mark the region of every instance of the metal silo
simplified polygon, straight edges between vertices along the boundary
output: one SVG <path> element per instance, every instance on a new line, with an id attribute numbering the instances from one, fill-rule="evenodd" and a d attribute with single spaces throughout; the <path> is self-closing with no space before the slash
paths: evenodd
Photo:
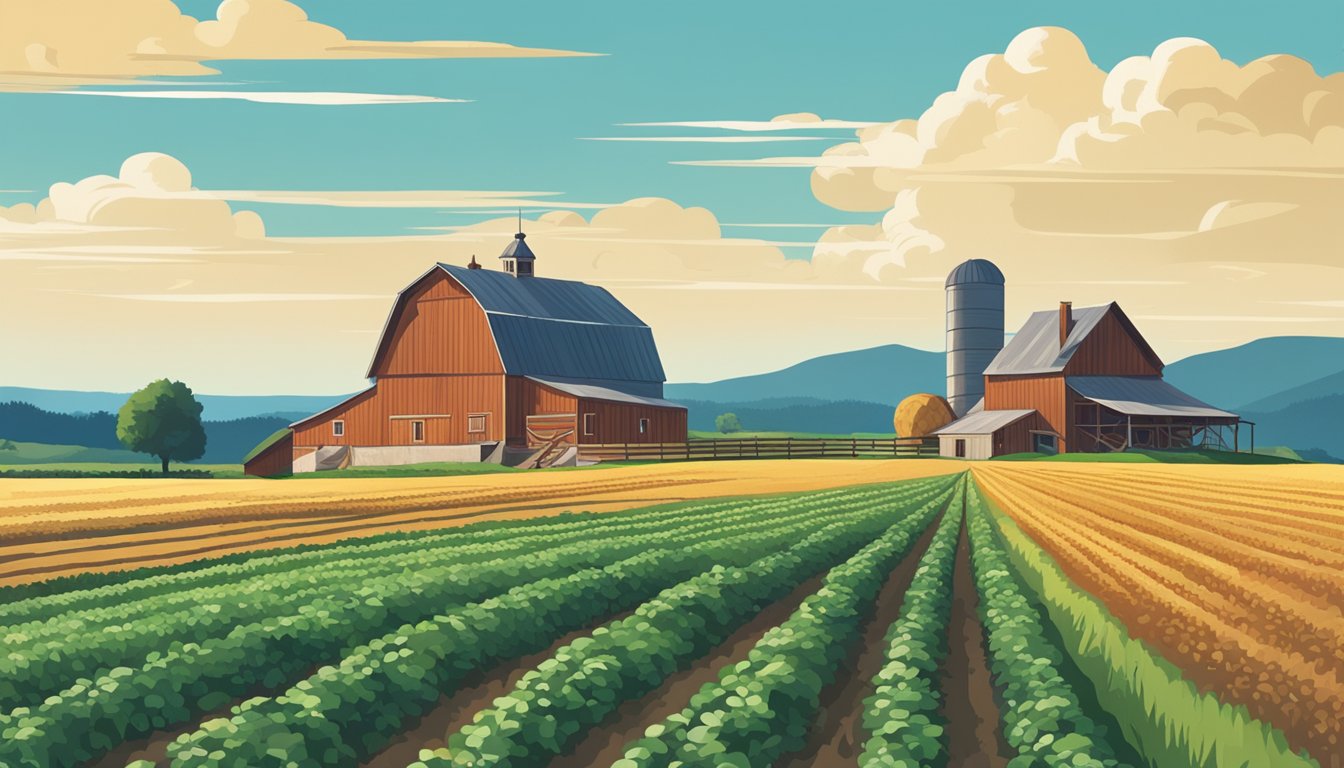
<path id="1" fill-rule="evenodd" d="M 946 282 L 946 298 L 947 398 L 955 414 L 961 418 L 984 396 L 983 372 L 1004 345 L 1004 275 L 992 262 L 981 259 L 972 259 L 957 266 L 949 275 Z"/>

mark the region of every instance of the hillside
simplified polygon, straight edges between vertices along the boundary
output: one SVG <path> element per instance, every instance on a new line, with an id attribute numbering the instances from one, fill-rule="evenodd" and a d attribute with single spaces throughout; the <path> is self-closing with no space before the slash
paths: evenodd
<path id="1" fill-rule="evenodd" d="M 276 395 L 272 396 L 232 395 L 199 395 L 195 396 L 203 407 L 203 418 L 212 421 L 225 421 L 258 416 L 278 416 L 291 422 L 325 409 L 345 398 L 347 395 Z M 115 414 L 131 394 L 96 391 L 55 390 L 0 386 L 0 402 L 16 401 L 32 404 L 44 410 L 56 413 L 89 413 L 104 411 Z"/>
<path id="2" fill-rule="evenodd" d="M 1300 402 L 1344 394 L 1344 369 L 1338 372 L 1283 391 L 1242 406 L 1243 410 L 1257 412 L 1270 412 L 1286 408 Z M 1340 360 L 1339 364 L 1344 367 L 1344 360 Z"/>
<path id="3" fill-rule="evenodd" d="M 817 357 L 777 371 L 707 383 L 683 383 L 666 385 L 665 397 L 679 401 L 708 401 L 728 403 L 752 402 L 778 398 L 805 398 L 832 401 L 856 401 L 894 406 L 906 395 L 916 392 L 943 392 L 946 379 L 945 359 L 943 354 L 894 344 Z"/>
<path id="4" fill-rule="evenodd" d="M 720 414 L 730 412 L 736 414 L 746 430 L 772 432 L 798 432 L 828 434 L 887 433 L 892 430 L 893 407 L 884 404 L 858 401 L 844 401 L 834 402 L 815 399 L 781 398 L 742 403 L 722 403 L 710 401 L 680 401 L 688 410 L 688 421 L 690 430 L 710 432 L 715 431 L 715 418 Z"/>
<path id="5" fill-rule="evenodd" d="M 1168 365 L 1164 375 L 1172 384 L 1210 403 L 1232 409 L 1247 408 L 1261 400 L 1344 370 L 1344 338 L 1294 336 L 1265 338 L 1236 347 L 1192 356 Z M 1278 408 L 1289 403 L 1277 402 Z"/>
<path id="6" fill-rule="evenodd" d="M 69 454 L 59 458 L 44 458 L 39 461 L 145 462 L 146 455 L 125 451 L 116 437 L 116 415 L 104 411 L 82 414 L 54 413 L 26 403 L 0 402 L 0 437 L 20 444 L 27 443 L 39 444 L 60 453 Z M 207 439 L 206 452 L 199 461 L 206 463 L 236 464 L 256 443 L 289 423 L 289 419 L 275 416 L 257 416 L 233 420 L 204 422 Z M 0 452 L 0 464 L 19 463 L 18 456 Z"/>
<path id="7" fill-rule="evenodd" d="M 1243 418 L 1256 423 L 1256 445 L 1288 445 L 1300 451 L 1305 457 L 1320 460 L 1325 459 L 1311 449 L 1317 449 L 1336 459 L 1344 457 L 1344 394 L 1336 394 L 1325 397 L 1297 402 L 1277 410 L 1268 412 L 1243 411 Z"/>

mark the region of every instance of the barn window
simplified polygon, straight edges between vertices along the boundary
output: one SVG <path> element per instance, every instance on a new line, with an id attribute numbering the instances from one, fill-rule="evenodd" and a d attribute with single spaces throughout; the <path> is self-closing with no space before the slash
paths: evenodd
<path id="1" fill-rule="evenodd" d="M 425 438 L 424 432 L 425 422 L 421 420 L 415 420 L 411 422 L 412 432 L 412 442 L 424 442 Z"/>
<path id="2" fill-rule="evenodd" d="M 1056 435 L 1041 433 L 1033 433 L 1033 452 L 1051 455 L 1058 454 L 1058 439 Z"/>
<path id="3" fill-rule="evenodd" d="M 586 436 L 593 436 L 595 433 L 595 427 L 596 413 L 583 413 L 583 434 Z"/>
<path id="4" fill-rule="evenodd" d="M 468 433 L 482 433 L 486 432 L 487 414 L 468 415 L 468 425 L 467 429 Z"/>
<path id="5" fill-rule="evenodd" d="M 336 437 L 341 437 L 345 435 L 345 424 L 343 420 L 336 420 L 332 422 L 332 434 Z"/>
<path id="6" fill-rule="evenodd" d="M 647 418 L 640 418 L 639 421 L 639 434 L 644 435 L 648 434 L 650 425 L 650 420 Z"/>
<path id="7" fill-rule="evenodd" d="M 955 439 L 955 457 L 960 458 L 966 458 L 966 439 Z"/>

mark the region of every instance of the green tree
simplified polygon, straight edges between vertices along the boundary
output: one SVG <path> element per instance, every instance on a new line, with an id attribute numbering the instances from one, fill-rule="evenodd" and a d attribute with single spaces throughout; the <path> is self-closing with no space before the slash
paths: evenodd
<path id="1" fill-rule="evenodd" d="M 201 418 L 202 406 L 195 398 L 190 388 L 181 382 L 160 379 L 152 382 L 131 396 L 119 411 L 116 434 L 119 440 L 127 449 L 159 457 L 163 473 L 167 475 L 170 461 L 187 461 L 199 458 L 205 453 L 206 437 Z"/>
<path id="2" fill-rule="evenodd" d="M 715 422 L 716 430 L 724 434 L 743 431 L 743 427 L 737 415 L 733 413 L 724 413 L 715 418 Z"/>

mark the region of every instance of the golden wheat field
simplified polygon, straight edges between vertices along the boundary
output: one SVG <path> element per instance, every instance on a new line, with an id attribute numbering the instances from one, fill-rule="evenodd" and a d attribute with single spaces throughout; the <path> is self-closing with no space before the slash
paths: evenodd
<path id="1" fill-rule="evenodd" d="M 1344 722 L 1344 472 L 1330 466 L 1182 466 L 1054 465 L 977 465 L 974 475 L 991 498 L 1058 561 L 1070 577 L 1098 598 L 1140 638 L 1153 644 L 1201 688 L 1235 704 L 1244 704 L 1253 716 L 1273 724 L 1315 755 L 1338 755 Z"/>
<path id="2" fill-rule="evenodd" d="M 793 492 L 917 478 L 962 471 L 961 464 L 937 460 L 823 460 L 705 462 L 614 467 L 597 470 L 416 478 L 342 478 L 281 481 L 259 480 L 31 479 L 0 480 L 0 586 L 73 574 L 168 564 L 262 548 L 320 543 L 390 531 L 425 530 L 485 520 L 538 516 L 570 510 L 605 511 L 704 498 Z"/>

